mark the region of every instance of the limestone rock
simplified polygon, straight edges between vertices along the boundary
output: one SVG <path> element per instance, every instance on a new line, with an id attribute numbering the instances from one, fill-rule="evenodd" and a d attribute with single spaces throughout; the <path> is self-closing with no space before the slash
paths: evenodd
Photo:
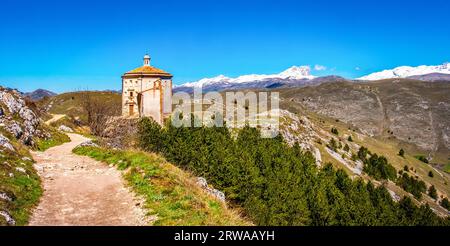
<path id="1" fill-rule="evenodd" d="M 72 133 L 73 131 L 70 127 L 63 125 L 62 125 L 57 129 L 60 131 Z"/>
<path id="2" fill-rule="evenodd" d="M 98 147 L 98 145 L 91 140 L 86 140 L 88 141 L 85 141 L 78 145 L 77 147 Z"/>
<path id="3" fill-rule="evenodd" d="M 25 173 L 26 173 L 26 170 L 24 168 L 20 167 L 16 167 L 15 169 L 20 172 Z"/>
<path id="4" fill-rule="evenodd" d="M 12 217 L 8 212 L 4 211 L 0 211 L 0 216 L 3 216 L 6 221 L 8 225 L 13 226 L 17 223 L 15 221 Z"/>
<path id="5" fill-rule="evenodd" d="M 4 137 L 1 133 L 0 136 L 0 147 L 2 147 L 9 150 L 14 151 L 15 151 L 14 147 L 13 147 L 8 138 Z"/>
<path id="6" fill-rule="evenodd" d="M 5 193 L 4 192 L 0 192 L 0 199 L 3 200 L 10 202 L 14 199 L 12 198 Z"/>
<path id="7" fill-rule="evenodd" d="M 208 193 L 212 195 L 218 199 L 219 200 L 223 202 L 225 202 L 225 194 L 222 192 L 216 189 L 214 189 L 209 187 L 207 182 L 205 178 L 201 177 L 198 177 L 197 180 L 197 185 L 198 185 Z"/>
<path id="8" fill-rule="evenodd" d="M 37 129 L 40 123 L 40 119 L 37 116 L 26 104 L 22 97 L 17 91 L 6 90 L 2 88 L 0 90 L 0 104 L 5 105 L 9 112 L 5 112 L 1 107 L 0 120 L 0 125 L 4 127 L 4 129 L 14 135 L 16 138 L 21 140 L 24 144 L 31 145 L 33 144 L 33 139 L 34 135 L 38 133 Z M 17 114 L 18 118 L 13 117 Z"/>

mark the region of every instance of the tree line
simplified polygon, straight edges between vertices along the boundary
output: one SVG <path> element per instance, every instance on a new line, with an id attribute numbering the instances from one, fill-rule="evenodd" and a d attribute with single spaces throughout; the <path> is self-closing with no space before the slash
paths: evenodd
<path id="1" fill-rule="evenodd" d="M 242 207 L 247 215 L 256 225 L 314 225 L 318 226 L 333 225 L 449 225 L 449 220 L 436 216 L 428 205 L 416 206 L 410 198 L 406 197 L 395 203 L 387 190 L 382 186 L 375 187 L 372 183 L 366 183 L 361 179 L 352 180 L 343 170 L 334 170 L 330 163 L 320 169 L 316 166 L 314 156 L 309 152 L 303 151 L 297 143 L 291 147 L 279 136 L 271 139 L 261 138 L 259 130 L 247 126 L 232 133 L 227 127 L 173 127 L 169 122 L 162 128 L 150 118 L 142 118 L 139 124 L 139 145 L 143 150 L 160 153 L 169 161 L 199 176 L 205 177 L 214 187 L 223 191 L 230 203 Z"/>

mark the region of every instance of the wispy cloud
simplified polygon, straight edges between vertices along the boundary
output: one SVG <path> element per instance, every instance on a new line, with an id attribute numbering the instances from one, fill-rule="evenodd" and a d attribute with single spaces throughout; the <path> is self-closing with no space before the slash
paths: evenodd
<path id="1" fill-rule="evenodd" d="M 359 71 L 361 68 L 359 67 L 355 67 L 355 70 Z"/>
<path id="2" fill-rule="evenodd" d="M 327 69 L 327 67 L 322 65 L 317 64 L 314 66 L 314 70 L 319 71 L 323 71 Z"/>

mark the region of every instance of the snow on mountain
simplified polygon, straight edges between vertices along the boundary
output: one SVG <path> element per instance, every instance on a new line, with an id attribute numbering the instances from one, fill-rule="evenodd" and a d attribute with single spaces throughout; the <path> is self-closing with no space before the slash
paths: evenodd
<path id="1" fill-rule="evenodd" d="M 280 73 L 276 74 L 267 75 L 263 74 L 257 74 L 243 75 L 236 78 L 232 78 L 221 75 L 211 78 L 205 78 L 195 82 L 185 83 L 179 87 L 203 87 L 212 85 L 217 84 L 238 84 L 254 82 L 258 81 L 262 81 L 270 79 L 292 79 L 296 80 L 305 79 L 309 80 L 315 78 L 315 76 L 311 75 L 309 66 L 292 66 L 292 67 Z"/>
<path id="2" fill-rule="evenodd" d="M 407 66 L 401 66 L 390 70 L 386 70 L 379 72 L 373 73 L 359 78 L 356 80 L 376 80 L 394 78 L 406 78 L 412 76 L 422 75 L 434 73 L 446 74 L 450 74 L 450 63 L 445 63 L 441 65 L 432 66 L 428 66 L 424 65 L 415 67 Z"/>

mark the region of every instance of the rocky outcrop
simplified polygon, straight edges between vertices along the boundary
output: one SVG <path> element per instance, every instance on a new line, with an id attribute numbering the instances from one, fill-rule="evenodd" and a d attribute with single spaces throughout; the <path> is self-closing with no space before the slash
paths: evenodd
<path id="1" fill-rule="evenodd" d="M 199 186 L 209 194 L 215 197 L 219 200 L 223 202 L 225 202 L 225 194 L 222 192 L 216 189 L 212 188 L 209 187 L 207 182 L 205 178 L 201 177 L 198 177 L 196 182 L 198 186 Z"/>
<path id="2" fill-rule="evenodd" d="M 436 82 L 432 83 L 403 79 L 392 79 L 382 81 L 359 83 L 342 82 L 338 83 L 325 83 L 319 86 L 300 88 L 283 91 L 280 96 L 284 100 L 283 104 L 289 109 L 293 108 L 306 109 L 344 122 L 358 129 L 366 135 L 387 138 L 394 138 L 415 145 L 422 150 L 432 152 L 448 152 L 450 148 L 449 134 L 450 124 L 450 98 L 448 94 L 450 87 L 449 82 Z"/>
<path id="3" fill-rule="evenodd" d="M 73 131 L 70 127 L 63 125 L 61 125 L 58 129 L 59 131 L 72 133 Z"/>
<path id="4" fill-rule="evenodd" d="M 134 147 L 136 143 L 137 131 L 138 130 L 137 126 L 139 119 L 129 119 L 121 117 L 110 117 L 106 123 L 106 127 L 101 134 L 102 139 L 105 144 L 109 147 L 122 149 L 129 147 Z"/>
<path id="5" fill-rule="evenodd" d="M 91 140 L 86 140 L 88 141 L 85 141 L 79 144 L 77 147 L 98 147 L 98 145 Z"/>
<path id="6" fill-rule="evenodd" d="M 1 134 L 0 135 L 0 147 L 6 149 L 11 150 L 9 151 L 13 151 L 15 150 L 11 143 L 10 143 L 9 139 L 5 137 Z"/>
<path id="7" fill-rule="evenodd" d="M 12 134 L 15 138 L 19 139 L 23 143 L 27 145 L 34 145 L 33 137 L 40 134 L 38 127 L 40 123 L 39 117 L 27 106 L 25 101 L 20 94 L 16 91 L 12 91 L 0 88 L 0 105 L 2 105 L 2 108 L 0 116 L 0 124 L 4 129 Z M 4 111 L 7 109 L 7 112 Z"/>
<path id="8" fill-rule="evenodd" d="M 0 211 L 0 216 L 2 216 L 5 220 L 8 225 L 13 226 L 17 223 L 15 221 L 12 217 L 8 212 L 4 211 Z"/>

